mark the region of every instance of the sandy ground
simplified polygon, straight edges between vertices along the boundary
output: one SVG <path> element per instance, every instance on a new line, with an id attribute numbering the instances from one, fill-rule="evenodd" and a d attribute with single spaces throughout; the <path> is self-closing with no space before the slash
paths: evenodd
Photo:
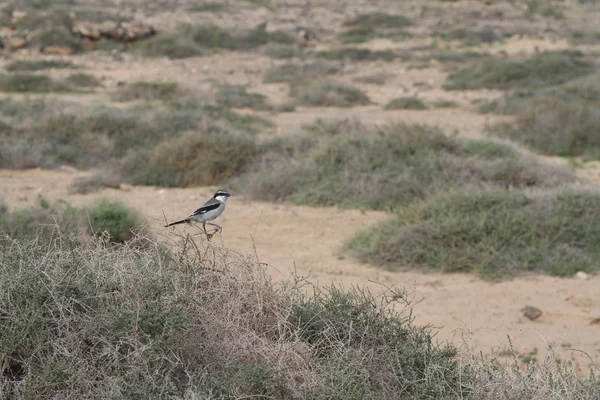
<path id="1" fill-rule="evenodd" d="M 413 309 L 417 324 L 431 324 L 439 329 L 438 339 L 451 341 L 487 353 L 508 348 L 508 335 L 518 352 L 525 354 L 537 348 L 540 361 L 548 345 L 553 345 L 562 361 L 573 362 L 582 373 L 600 363 L 600 325 L 590 324 L 593 319 L 600 317 L 599 275 L 587 279 L 534 276 L 522 277 L 499 283 L 489 283 L 471 275 L 410 272 L 391 272 L 360 264 L 341 252 L 343 243 L 360 229 L 385 217 L 385 213 L 308 207 L 252 202 L 234 194 L 228 204 L 228 209 L 219 222 L 225 230 L 214 238 L 233 250 L 244 252 L 257 251 L 261 261 L 269 265 L 269 270 L 275 279 L 286 279 L 294 269 L 299 276 L 310 276 L 309 280 L 317 284 L 365 285 L 375 293 L 382 291 L 381 284 L 404 286 L 420 301 Z M 161 227 L 165 216 L 170 220 L 186 216 L 212 194 L 214 188 L 182 189 L 169 189 L 150 187 L 135 187 L 128 190 L 107 189 L 90 195 L 68 195 L 68 186 L 79 173 L 74 171 L 45 171 L 41 170 L 11 171 L 1 170 L 0 183 L 6 203 L 13 208 L 33 203 L 39 194 L 49 199 L 63 198 L 75 205 L 86 205 L 101 197 L 121 200 L 144 216 L 151 227 L 161 234 L 172 235 L 176 232 L 197 233 L 196 228 L 183 226 L 172 232 Z M 537 306 L 545 313 L 533 323 L 518 312 L 525 305 Z M 585 351 L 591 358 L 582 353 L 568 350 L 572 348 Z"/>

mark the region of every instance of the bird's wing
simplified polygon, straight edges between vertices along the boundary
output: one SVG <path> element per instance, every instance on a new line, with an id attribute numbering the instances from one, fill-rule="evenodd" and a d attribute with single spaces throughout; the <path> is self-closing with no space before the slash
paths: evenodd
<path id="1" fill-rule="evenodd" d="M 202 206 L 193 213 L 192 216 L 199 215 L 203 214 L 207 212 L 215 209 L 219 207 L 222 203 L 218 200 L 212 198 L 209 200 Z"/>

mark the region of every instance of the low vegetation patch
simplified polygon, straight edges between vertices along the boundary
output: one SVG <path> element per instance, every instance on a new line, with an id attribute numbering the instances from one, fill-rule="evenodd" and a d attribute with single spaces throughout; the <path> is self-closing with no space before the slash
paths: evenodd
<path id="1" fill-rule="evenodd" d="M 491 141 L 474 141 L 451 138 L 432 128 L 421 126 L 395 125 L 373 131 L 354 121 L 321 121 L 306 127 L 294 137 L 274 140 L 265 146 L 250 172 L 235 180 L 231 184 L 244 190 L 250 198 L 269 201 L 286 200 L 295 203 L 317 206 L 334 205 L 351 208 L 392 210 L 439 193 L 455 189 L 500 187 L 500 188 L 551 187 L 561 183 L 575 181 L 573 175 L 565 169 L 539 165 L 531 158 L 506 145 Z"/>
<path id="2" fill-rule="evenodd" d="M 322 61 L 317 61 L 305 64 L 291 63 L 282 64 L 267 71 L 264 78 L 264 82 L 269 83 L 288 83 L 298 85 L 320 78 L 337 73 L 339 69 L 334 65 L 328 62 Z"/>
<path id="3" fill-rule="evenodd" d="M 486 278 L 497 278 L 532 272 L 545 272 L 553 275 L 568 276 L 578 271 L 596 271 L 600 269 L 600 232 L 597 228 L 600 218 L 600 193 L 576 189 L 552 190 L 527 192 L 515 191 L 473 191 L 444 194 L 399 210 L 397 216 L 360 233 L 348 243 L 348 248 L 355 252 L 360 260 L 391 269 L 414 267 L 452 272 L 474 272 Z"/>
<path id="4" fill-rule="evenodd" d="M 385 105 L 384 109 L 387 110 L 409 109 L 414 110 L 424 110 L 428 108 L 421 100 L 415 97 L 402 97 L 393 99 Z"/>
<path id="5" fill-rule="evenodd" d="M 22 60 L 18 60 L 10 63 L 6 65 L 5 70 L 12 72 L 24 72 L 37 71 L 49 69 L 74 69 L 78 68 L 76 65 L 69 61 L 55 60 L 40 60 L 30 61 Z"/>
<path id="6" fill-rule="evenodd" d="M 38 93 L 61 92 L 70 91 L 71 89 L 69 85 L 61 81 L 56 80 L 44 75 L 25 73 L 16 73 L 12 74 L 0 74 L 0 91 L 4 92 L 27 93 Z"/>
<path id="7" fill-rule="evenodd" d="M 65 80 L 66 83 L 76 87 L 85 88 L 91 88 L 101 86 L 101 82 L 94 76 L 89 74 L 81 73 L 76 73 L 68 76 Z"/>
<path id="8" fill-rule="evenodd" d="M 490 129 L 491 133 L 503 137 L 508 137 L 542 153 L 550 155 L 569 156 L 567 157 L 582 156 L 598 159 L 600 155 L 600 109 L 596 107 L 592 107 L 584 102 L 563 101 L 553 97 L 542 97 L 531 100 L 524 109 L 517 114 L 515 123 L 501 124 Z"/>
<path id="9" fill-rule="evenodd" d="M 215 99 L 218 105 L 229 108 L 248 108 L 260 110 L 265 110 L 271 108 L 267 101 L 267 97 L 265 95 L 257 93 L 251 93 L 247 91 L 246 87 L 237 85 L 227 85 L 221 87 L 216 94 Z"/>
<path id="10" fill-rule="evenodd" d="M 241 173 L 252 162 L 258 151 L 255 141 L 250 138 L 225 132 L 198 132 L 175 139 L 160 144 L 154 148 L 145 152 L 139 152 L 124 160 L 124 165 L 121 171 L 128 181 L 134 184 L 163 186 L 168 187 L 177 187 L 215 185 Z"/>
<path id="11" fill-rule="evenodd" d="M 390 50 L 380 50 L 372 51 L 368 49 L 345 47 L 326 51 L 320 51 L 315 54 L 318 57 L 328 60 L 354 61 L 358 62 L 365 61 L 392 61 L 400 57 L 406 57 Z"/>
<path id="12" fill-rule="evenodd" d="M 122 203 L 104 199 L 89 207 L 84 210 L 85 215 L 89 223 L 89 230 L 91 234 L 96 235 L 108 232 L 111 241 L 119 243 L 125 242 L 133 237 L 132 228 L 142 225 L 141 219 L 132 211 Z"/>
<path id="13" fill-rule="evenodd" d="M 404 15 L 396 15 L 379 12 L 373 12 L 371 13 L 361 14 L 344 22 L 344 26 L 356 28 L 372 29 L 385 28 L 389 28 L 396 29 L 406 27 L 412 25 L 412 21 Z"/>
<path id="14" fill-rule="evenodd" d="M 361 90 L 348 85 L 329 81 L 325 81 L 315 80 L 306 85 L 293 86 L 290 91 L 290 95 L 295 99 L 298 104 L 316 107 L 350 107 L 370 104 L 371 102 L 368 96 Z"/>
<path id="15" fill-rule="evenodd" d="M 131 51 L 136 54 L 147 57 L 166 57 L 170 59 L 179 59 L 199 56 L 203 54 L 202 48 L 193 41 L 186 37 L 178 33 L 160 33 L 148 39 L 136 42 L 132 47 Z"/>
<path id="16" fill-rule="evenodd" d="M 385 85 L 388 80 L 394 77 L 392 74 L 382 72 L 374 74 L 367 75 L 355 78 L 354 81 L 359 83 L 375 85 Z"/>
<path id="17" fill-rule="evenodd" d="M 461 41 L 464 46 L 476 46 L 484 43 L 488 44 L 503 40 L 503 36 L 491 28 L 485 28 L 477 30 L 472 30 L 461 28 L 451 30 L 442 32 L 434 32 L 433 36 L 441 38 L 441 39 L 450 41 L 455 40 Z"/>
<path id="18" fill-rule="evenodd" d="M 376 296 L 366 290 L 310 287 L 311 297 L 305 295 L 307 282 L 295 276 L 290 282 L 272 283 L 268 270 L 252 256 L 242 255 L 204 241 L 176 240 L 171 251 L 147 238 L 143 249 L 126 244 L 110 244 L 102 237 L 86 240 L 61 233 L 58 226 L 53 236 L 28 239 L 0 238 L 0 275 L 6 295 L 0 299 L 4 325 L 0 333 L 2 375 L 0 391 L 3 397 L 128 398 L 215 398 L 252 397 L 301 399 L 316 398 L 371 399 L 415 398 L 424 399 L 457 399 L 540 398 L 552 400 L 590 400 L 599 397 L 598 381 L 593 376 L 579 380 L 572 370 L 553 361 L 528 368 L 527 372 L 509 371 L 497 362 L 487 362 L 434 339 L 436 333 L 430 326 L 420 327 L 413 324 L 410 293 L 393 287 Z"/>
<path id="19" fill-rule="evenodd" d="M 7 207 L 0 203 L 0 228 L 4 235 L 14 239 L 21 239 L 30 240 L 40 235 L 51 236 L 58 227 L 72 235 L 87 231 L 91 234 L 98 235 L 106 235 L 112 243 L 120 243 L 133 238 L 132 230 L 137 229 L 142 223 L 141 219 L 131 210 L 121 203 L 104 199 L 89 207 L 80 209 L 71 206 L 68 202 L 61 200 L 50 202 L 39 195 L 36 205 L 10 212 Z M 0 241 L 5 240 L 4 236 Z"/>
<path id="20" fill-rule="evenodd" d="M 152 57 L 165 56 L 173 59 L 197 56 L 208 50 L 222 49 L 243 51 L 255 49 L 270 43 L 289 44 L 294 43 L 294 37 L 282 31 L 267 32 L 265 22 L 252 29 L 232 31 L 213 25 L 185 25 L 176 32 L 167 32 L 157 35 L 151 39 L 138 42 L 133 46 L 133 51 L 141 55 Z"/>
<path id="21" fill-rule="evenodd" d="M 484 88 L 495 89 L 532 89 L 560 84 L 577 77 L 593 72 L 593 67 L 589 62 L 585 61 L 580 53 L 574 52 L 547 52 L 545 53 L 537 54 L 527 59 L 519 61 L 507 59 L 486 58 L 475 62 L 449 75 L 448 81 L 444 87 L 449 90 L 464 90 Z"/>
<path id="22" fill-rule="evenodd" d="M 132 101 L 150 101 L 159 100 L 164 102 L 168 102 L 174 100 L 183 93 L 176 82 L 153 82 L 139 81 L 128 85 L 117 90 L 111 97 L 115 101 L 121 101 L 125 102 Z"/>

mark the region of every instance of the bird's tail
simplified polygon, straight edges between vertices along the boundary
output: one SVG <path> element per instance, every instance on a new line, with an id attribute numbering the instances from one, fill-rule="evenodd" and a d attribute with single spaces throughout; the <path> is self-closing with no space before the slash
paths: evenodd
<path id="1" fill-rule="evenodd" d="M 182 220 L 176 221 L 164 226 L 165 227 L 169 227 L 175 225 L 177 225 L 183 223 L 187 223 L 188 221 L 188 219 L 184 219 Z"/>

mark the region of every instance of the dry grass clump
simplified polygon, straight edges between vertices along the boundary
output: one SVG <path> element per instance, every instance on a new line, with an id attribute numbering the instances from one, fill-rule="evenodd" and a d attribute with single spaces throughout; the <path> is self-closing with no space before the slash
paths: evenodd
<path id="1" fill-rule="evenodd" d="M 182 93 L 182 91 L 176 82 L 154 82 L 138 81 L 118 89 L 111 97 L 114 101 L 128 102 L 129 101 L 151 101 L 158 100 L 168 102 L 177 99 Z"/>
<path id="2" fill-rule="evenodd" d="M 265 73 L 264 82 L 269 83 L 288 83 L 297 85 L 321 78 L 337 73 L 339 69 L 333 64 L 323 61 L 316 61 L 306 64 L 288 63 L 272 68 Z"/>
<path id="3" fill-rule="evenodd" d="M 408 267 L 415 267 L 453 272 L 474 272 L 486 278 L 498 278 L 532 272 L 544 272 L 554 275 L 569 276 L 578 271 L 596 271 L 600 269 L 600 231 L 596 228 L 600 222 L 600 193 L 574 188 L 568 189 L 533 191 L 474 191 L 445 193 L 399 210 L 396 217 L 361 232 L 348 243 L 347 247 L 357 254 L 360 260 L 395 270 Z"/>
<path id="4" fill-rule="evenodd" d="M 456 360 L 456 348 L 432 344 L 431 327 L 414 327 L 409 311 L 394 311 L 393 305 L 405 294 L 394 289 L 378 297 L 358 289 L 347 292 L 335 288 L 318 290 L 309 298 L 302 295 L 304 281 L 297 280 L 290 285 L 272 283 L 265 268 L 251 255 L 241 255 L 214 244 L 181 239 L 173 243 L 178 246 L 168 253 L 158 242 L 140 250 L 130 244 L 110 245 L 101 239 L 85 240 L 62 235 L 56 230 L 52 236 L 35 240 L 0 240 L 3 258 L 0 270 L 6 295 L 0 301 L 4 316 L 3 328 L 0 334 L 3 396 L 26 397 L 29 393 L 46 398 L 117 397 L 137 398 L 174 397 L 230 398 L 234 397 L 321 398 L 340 396 L 345 399 L 392 398 L 401 393 L 419 397 L 444 398 L 465 390 L 461 381 L 471 375 Z"/>
<path id="5" fill-rule="evenodd" d="M 26 93 L 38 93 L 61 92 L 65 92 L 72 91 L 72 87 L 66 83 L 58 80 L 56 80 L 44 75 L 25 73 L 15 73 L 13 74 L 0 74 L 0 91 L 3 92 Z"/>
<path id="6" fill-rule="evenodd" d="M 178 187 L 212 185 L 220 183 L 243 172 L 247 165 L 253 161 L 258 152 L 258 147 L 254 140 L 245 136 L 218 131 L 216 132 L 196 132 L 185 135 L 179 138 L 163 142 L 151 150 L 136 153 L 125 159 L 121 171 L 128 181 L 134 184 Z"/>
<path id="7" fill-rule="evenodd" d="M 83 88 L 92 88 L 97 87 L 102 85 L 99 79 L 92 75 L 84 73 L 76 73 L 68 76 L 65 80 L 66 83 L 76 87 Z"/>
<path id="8" fill-rule="evenodd" d="M 58 224 L 66 231 L 73 233 L 88 231 L 91 235 L 102 234 L 112 242 L 120 243 L 133 238 L 132 230 L 140 226 L 143 222 L 134 212 L 121 203 L 105 199 L 101 200 L 90 206 L 80 209 L 74 207 L 62 199 L 51 203 L 41 196 L 38 196 L 36 204 L 27 208 L 11 212 L 0 203 L 0 228 L 4 235 L 12 238 L 29 239 L 41 235 L 51 234 Z"/>
<path id="9" fill-rule="evenodd" d="M 517 116 L 516 123 L 499 125 L 492 128 L 491 132 L 499 136 L 511 138 L 545 154 L 564 156 L 583 156 L 597 159 L 600 155 L 600 138 L 598 134 L 600 130 L 600 109 L 581 102 L 574 102 L 562 101 L 552 97 L 542 97 L 532 100 Z"/>
<path id="10" fill-rule="evenodd" d="M 503 188 L 550 187 L 561 183 L 574 181 L 574 176 L 565 169 L 537 164 L 533 158 L 504 143 L 488 140 L 474 141 L 448 137 L 434 128 L 422 126 L 395 125 L 377 129 L 369 129 L 355 121 L 318 121 L 290 138 L 274 140 L 264 145 L 250 172 L 231 183 L 244 190 L 249 197 L 268 201 L 286 201 L 317 206 L 334 205 L 343 207 L 385 210 L 392 210 L 438 193 L 454 189 L 499 187 Z"/>
<path id="11" fill-rule="evenodd" d="M 421 110 L 429 109 L 421 100 L 415 97 L 401 97 L 390 100 L 384 107 L 385 110 L 396 110 L 400 109 Z"/>
<path id="12" fill-rule="evenodd" d="M 349 85 L 330 81 L 315 80 L 305 85 L 291 86 L 290 95 L 296 100 L 297 104 L 318 107 L 350 107 L 370 104 L 371 102 L 368 96 L 362 91 Z"/>
<path id="13" fill-rule="evenodd" d="M 392 61 L 400 57 L 405 57 L 391 50 L 377 50 L 373 51 L 363 48 L 344 47 L 336 49 L 324 51 L 320 51 L 315 54 L 318 57 L 328 60 L 353 61 L 357 62 L 382 61 Z"/>
<path id="14" fill-rule="evenodd" d="M 269 43 L 263 48 L 263 53 L 267 56 L 278 59 L 287 59 L 301 56 L 302 52 L 296 45 L 277 43 Z"/>
<path id="15" fill-rule="evenodd" d="M 408 17 L 401 15 L 396 15 L 379 12 L 373 12 L 371 13 L 361 14 L 344 22 L 344 26 L 356 28 L 376 29 L 381 28 L 385 28 L 398 29 L 412 25 L 412 21 Z"/>
<path id="16" fill-rule="evenodd" d="M 266 32 L 266 22 L 251 29 L 232 31 L 213 25 L 184 25 L 176 32 L 169 32 L 161 33 L 150 39 L 137 42 L 131 50 L 143 56 L 156 57 L 165 56 L 173 59 L 197 56 L 204 52 L 220 49 L 244 51 L 252 50 L 270 43 L 290 44 L 294 43 L 294 37 L 282 31 Z"/>
<path id="17" fill-rule="evenodd" d="M 271 108 L 267 101 L 267 97 L 265 95 L 258 93 L 252 93 L 248 92 L 245 86 L 237 85 L 225 85 L 218 90 L 215 97 L 217 104 L 223 107 L 230 108 L 248 108 L 260 110 L 266 110 Z"/>
<path id="18" fill-rule="evenodd" d="M 464 46 L 475 46 L 483 43 L 488 44 L 503 40 L 503 35 L 496 32 L 493 28 L 485 27 L 486 28 L 472 30 L 461 28 L 453 29 L 448 31 L 440 32 L 436 31 L 432 33 L 433 36 L 438 37 L 444 40 L 451 41 L 456 40 L 461 41 Z"/>
<path id="19" fill-rule="evenodd" d="M 385 85 L 388 80 L 394 77 L 394 75 L 383 72 L 373 74 L 361 76 L 354 79 L 354 81 L 360 83 L 376 85 L 380 86 Z"/>
<path id="20" fill-rule="evenodd" d="M 77 69 L 78 67 L 70 61 L 56 60 L 18 60 L 10 63 L 6 65 L 5 70 L 12 72 L 25 72 L 38 71 L 48 69 Z"/>
<path id="21" fill-rule="evenodd" d="M 593 399 L 599 393 L 596 379 L 578 380 L 567 368 L 546 367 L 539 373 L 509 375 L 501 365 L 482 363 L 449 345 L 434 343 L 432 327 L 414 327 L 409 292 L 389 287 L 378 296 L 358 287 L 346 291 L 335 287 L 319 289 L 294 276 L 289 282 L 273 283 L 267 269 L 251 254 L 241 255 L 213 242 L 194 241 L 188 236 L 157 243 L 141 236 L 123 244 L 110 244 L 102 237 L 90 239 L 61 234 L 58 226 L 49 235 L 20 239 L 0 238 L 0 277 L 6 295 L 0 298 L 4 326 L 0 333 L 1 397 L 118 398 L 247 398 L 254 397 L 300 399 L 316 398 L 373 399 L 421 398 L 426 399 L 469 399 L 514 398 L 512 394 L 538 399 L 538 393 L 552 393 L 556 399 Z M 134 245 L 144 239 L 146 247 Z M 314 293 L 308 298 L 304 293 L 308 290 Z"/>
<path id="22" fill-rule="evenodd" d="M 485 104 L 481 106 L 480 111 L 502 114 L 516 115 L 515 123 L 497 125 L 491 128 L 490 132 L 496 135 L 510 138 L 546 154 L 573 157 L 581 156 L 591 158 L 598 158 L 600 154 L 600 144 L 597 133 L 600 128 L 600 89 L 598 73 L 572 81 L 559 86 L 533 91 L 519 91 Z"/>
<path id="23" fill-rule="evenodd" d="M 449 90 L 465 90 L 482 88 L 499 89 L 509 89 L 513 88 L 524 89 L 532 89 L 561 84 L 571 79 L 585 75 L 594 71 L 592 65 L 582 57 L 581 53 L 575 52 L 546 52 L 534 55 L 527 59 L 518 61 L 507 59 L 486 58 L 472 63 L 449 75 L 448 82 L 444 87 Z"/>

